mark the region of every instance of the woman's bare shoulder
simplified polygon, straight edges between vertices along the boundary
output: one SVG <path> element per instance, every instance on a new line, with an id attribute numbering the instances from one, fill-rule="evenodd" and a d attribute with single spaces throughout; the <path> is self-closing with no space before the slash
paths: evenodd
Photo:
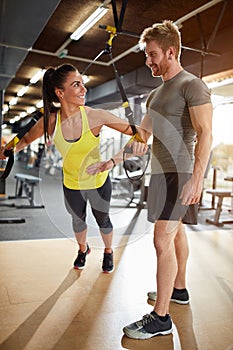
<path id="1" fill-rule="evenodd" d="M 88 106 L 84 106 L 86 113 L 93 115 L 101 113 L 102 109 L 93 108 Z"/>
<path id="2" fill-rule="evenodd" d="M 91 107 L 85 106 L 85 110 L 88 117 L 88 119 L 93 120 L 99 120 L 99 121 L 103 120 L 105 113 L 104 113 L 105 111 L 101 109 L 97 108 L 93 108 Z"/>

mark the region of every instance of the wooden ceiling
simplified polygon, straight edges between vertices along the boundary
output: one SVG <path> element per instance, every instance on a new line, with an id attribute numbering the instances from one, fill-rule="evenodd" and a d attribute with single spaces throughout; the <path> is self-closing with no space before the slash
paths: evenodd
<path id="1" fill-rule="evenodd" d="M 133 36 L 119 33 L 113 40 L 112 52 L 118 72 L 122 75 L 126 74 L 144 66 L 145 57 L 143 52 L 133 52 L 131 48 L 138 44 L 138 37 L 144 28 L 166 19 L 177 21 L 187 15 L 192 15 L 181 23 L 182 47 L 183 45 L 181 60 L 183 67 L 200 77 L 220 73 L 224 76 L 223 72 L 233 70 L 233 1 L 179 0 L 128 0 L 126 8 L 122 28 L 123 32 L 127 31 L 137 35 Z M 93 0 L 61 0 L 45 25 L 38 34 L 37 38 L 27 53 L 21 65 L 17 69 L 13 78 L 5 88 L 4 104 L 8 105 L 10 101 L 24 85 L 28 85 L 31 77 L 40 69 L 59 65 L 63 63 L 73 63 L 82 73 L 87 66 L 104 48 L 109 36 L 108 32 L 98 27 L 101 25 L 115 26 L 111 2 L 107 5 L 110 9 L 105 16 L 78 41 L 73 41 L 69 38 L 76 28 L 86 20 L 103 1 Z M 88 89 L 92 89 L 115 78 L 109 55 L 104 54 L 85 72 L 91 79 L 86 85 Z M 30 85 L 25 95 L 18 98 L 18 103 L 10 108 L 4 116 L 4 123 L 37 103 L 41 98 L 41 79 L 36 85 Z M 22 20 L 28 21 L 28 26 L 32 28 L 37 19 L 35 13 Z M 123 0 L 116 0 L 117 12 L 119 16 L 123 4 Z M 192 12 L 211 2 L 211 7 L 198 13 Z M 59 58 L 58 52 L 65 50 L 69 50 L 65 58 Z M 15 16 L 17 16 L 17 9 L 22 3 L 15 1 Z M 17 30 L 15 34 L 15 44 L 17 47 Z M 10 23 L 14 27 L 14 22 Z"/>

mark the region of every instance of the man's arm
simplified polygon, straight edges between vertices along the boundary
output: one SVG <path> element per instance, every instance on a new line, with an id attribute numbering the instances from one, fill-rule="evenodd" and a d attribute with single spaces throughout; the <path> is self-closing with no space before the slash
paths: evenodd
<path id="1" fill-rule="evenodd" d="M 199 202 L 202 190 L 204 176 L 210 155 L 212 142 L 212 104 L 208 103 L 200 106 L 190 107 L 189 110 L 192 123 L 193 127 L 197 134 L 197 142 L 195 148 L 195 159 L 193 173 L 191 178 L 183 188 L 181 195 L 182 203 L 184 205 L 194 204 Z"/>
<path id="2" fill-rule="evenodd" d="M 152 126 L 152 122 L 151 119 L 147 113 L 142 120 L 141 125 L 140 123 L 140 128 L 143 136 L 143 140 L 144 139 L 146 143 L 152 134 L 153 132 Z"/>

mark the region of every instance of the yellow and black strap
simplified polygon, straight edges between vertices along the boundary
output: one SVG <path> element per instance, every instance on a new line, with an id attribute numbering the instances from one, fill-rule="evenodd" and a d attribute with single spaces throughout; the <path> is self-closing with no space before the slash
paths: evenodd
<path id="1" fill-rule="evenodd" d="M 11 140 L 9 142 L 5 147 L 4 155 L 9 158 L 8 159 L 4 172 L 1 175 L 0 179 L 4 180 L 8 177 L 10 173 L 14 163 L 14 152 L 15 148 L 18 143 L 22 138 L 36 123 L 43 115 L 43 108 L 32 115 L 32 117 L 30 121 L 15 137 Z"/>

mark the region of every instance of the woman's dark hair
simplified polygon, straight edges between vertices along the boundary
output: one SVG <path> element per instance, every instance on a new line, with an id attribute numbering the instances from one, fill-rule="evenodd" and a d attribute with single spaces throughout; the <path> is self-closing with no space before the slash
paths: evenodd
<path id="1" fill-rule="evenodd" d="M 50 113 L 55 112 L 59 109 L 53 103 L 59 103 L 59 100 L 55 92 L 55 88 L 63 89 L 65 83 L 67 78 L 67 75 L 71 72 L 77 71 L 77 68 L 70 64 L 64 64 L 55 68 L 52 67 L 46 70 L 43 79 L 42 92 L 43 96 L 44 112 L 44 132 L 45 142 L 46 144 L 49 138 L 48 131 L 49 119 Z"/>

